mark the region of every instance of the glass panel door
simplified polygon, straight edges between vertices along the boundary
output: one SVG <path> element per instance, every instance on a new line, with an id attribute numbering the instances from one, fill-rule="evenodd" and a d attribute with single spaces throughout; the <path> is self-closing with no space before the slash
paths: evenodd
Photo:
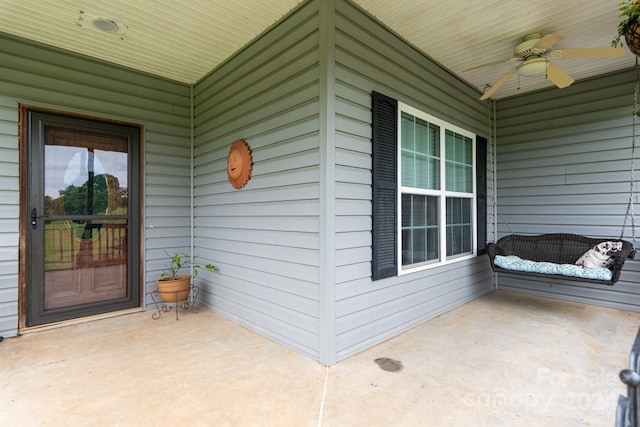
<path id="1" fill-rule="evenodd" d="M 132 163 L 138 142 L 137 128 L 36 113 L 31 114 L 30 136 L 30 197 L 31 215 L 27 285 L 28 293 L 27 322 L 29 326 L 137 306 L 139 294 L 137 276 L 130 273 L 130 255 L 137 254 L 137 239 L 131 239 L 132 222 L 138 222 L 137 203 L 131 204 L 130 195 L 136 196 L 136 186 L 130 185 L 139 179 L 132 172 Z"/>

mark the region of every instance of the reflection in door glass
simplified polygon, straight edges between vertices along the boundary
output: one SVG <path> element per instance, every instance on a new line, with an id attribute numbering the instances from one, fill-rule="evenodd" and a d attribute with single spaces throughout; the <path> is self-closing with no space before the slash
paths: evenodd
<path id="1" fill-rule="evenodd" d="M 126 264 L 127 252 L 127 220 L 101 221 L 97 220 L 92 222 L 88 221 L 87 224 L 76 224 L 71 221 L 45 221 L 45 240 L 44 244 L 45 264 L 45 271 L 77 268 L 82 267 Z M 88 235 L 86 240 L 94 240 L 90 242 L 84 242 L 76 236 Z"/>
<path id="2" fill-rule="evenodd" d="M 127 215 L 128 194 L 126 169 L 120 167 L 126 159 L 127 154 L 121 152 L 105 151 L 82 147 L 45 145 L 45 215 Z"/>
<path id="3" fill-rule="evenodd" d="M 81 225 L 82 231 L 68 225 L 74 225 L 74 221 L 45 221 L 44 255 L 45 293 L 44 309 L 48 310 L 85 304 L 126 297 L 128 291 L 127 284 L 127 261 L 128 249 L 127 220 L 95 221 Z M 82 239 L 77 238 L 78 233 L 82 235 Z"/>
<path id="4" fill-rule="evenodd" d="M 108 200 L 108 190 L 104 170 L 100 162 L 96 157 L 93 150 L 89 149 L 76 152 L 67 166 L 63 180 L 63 188 L 60 192 L 63 204 L 64 214 L 69 215 L 101 215 L 106 213 Z"/>

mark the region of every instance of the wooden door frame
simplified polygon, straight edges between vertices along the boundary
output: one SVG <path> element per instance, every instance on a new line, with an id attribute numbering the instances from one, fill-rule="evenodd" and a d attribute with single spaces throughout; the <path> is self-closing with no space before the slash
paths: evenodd
<path id="1" fill-rule="evenodd" d="M 19 266 L 18 277 L 18 333 L 27 328 L 27 231 L 26 227 L 29 219 L 29 209 L 28 184 L 29 180 L 28 155 L 28 112 L 35 112 L 55 114 L 73 118 L 83 119 L 138 128 L 139 136 L 139 160 L 138 169 L 139 177 L 138 192 L 140 200 L 144 201 L 144 128 L 142 124 L 77 113 L 25 104 L 20 104 L 18 121 L 19 125 L 18 139 L 19 153 L 19 249 L 18 262 Z M 138 235 L 130 238 L 137 238 L 139 242 L 139 268 L 137 273 L 139 286 L 138 299 L 138 307 L 142 307 L 144 300 L 144 238 L 144 203 L 139 204 L 139 214 Z M 41 325 L 33 328 L 41 327 L 47 325 Z"/>

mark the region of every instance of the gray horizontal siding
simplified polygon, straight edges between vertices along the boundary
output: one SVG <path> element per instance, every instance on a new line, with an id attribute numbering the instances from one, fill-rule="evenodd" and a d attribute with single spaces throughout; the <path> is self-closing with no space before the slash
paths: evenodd
<path id="1" fill-rule="evenodd" d="M 452 268 L 434 270 L 418 277 L 407 278 L 401 283 L 391 283 L 387 285 L 374 286 L 373 290 L 364 293 L 361 283 L 354 282 L 340 289 L 337 311 L 337 348 L 348 348 L 350 352 L 358 352 L 377 344 L 381 338 L 388 339 L 409 328 L 449 310 L 492 289 L 491 285 L 493 278 L 485 257 L 479 257 L 469 262 Z"/>
<path id="2" fill-rule="evenodd" d="M 18 322 L 18 283 L 19 207 L 20 198 L 19 194 L 18 129 L 18 114 L 15 101 L 11 98 L 4 96 L 0 93 L 0 336 L 12 336 L 16 334 Z"/>
<path id="3" fill-rule="evenodd" d="M 4 201 L 0 210 L 0 335 L 16 335 L 18 326 L 17 311 L 18 279 L 17 272 L 19 199 L 17 111 L 20 103 L 87 115 L 143 124 L 144 128 L 143 176 L 144 190 L 148 197 L 144 200 L 145 234 L 144 248 L 146 291 L 152 290 L 163 261 L 165 247 L 188 250 L 190 242 L 190 200 L 189 196 L 190 156 L 190 95 L 189 88 L 183 85 L 52 48 L 47 47 L 0 34 L 0 155 L 0 200 Z"/>
<path id="4" fill-rule="evenodd" d="M 337 1 L 335 85 L 336 101 L 335 167 L 336 185 L 336 348 L 338 361 L 392 337 L 415 325 L 491 290 L 492 276 L 485 256 L 443 267 L 374 282 L 371 276 L 371 91 L 378 91 L 455 124 L 488 137 L 489 123 L 487 106 L 477 100 L 478 94 L 442 69 L 348 1 Z"/>
<path id="5" fill-rule="evenodd" d="M 544 232 L 546 226 L 553 232 L 559 230 L 603 237 L 619 235 L 628 197 L 630 173 L 631 118 L 629 101 L 633 90 L 631 76 L 627 73 L 576 84 L 562 90 L 552 90 L 498 102 L 498 197 L 501 216 L 500 230 L 504 235 L 508 226 L 512 231 L 531 234 Z"/>
<path id="6" fill-rule="evenodd" d="M 498 230 L 500 235 L 515 233 L 523 234 L 570 233 L 607 238 L 618 238 L 621 232 L 630 191 L 633 84 L 633 73 L 629 71 L 576 83 L 562 90 L 553 89 L 497 102 L 497 146 Z M 612 287 L 561 280 L 528 279 L 511 274 L 498 275 L 500 288 L 632 310 L 640 310 L 639 261 L 631 260 L 626 263 L 619 282 Z M 624 238 L 632 240 L 629 218 Z M 638 203 L 636 174 L 634 203 Z"/>
<path id="7" fill-rule="evenodd" d="M 195 243 L 197 255 L 212 261 L 220 270 L 215 273 L 201 274 L 202 300 L 206 307 L 318 361 L 319 357 L 320 198 L 320 105 L 318 15 L 318 5 L 312 2 L 304 5 L 201 81 L 195 87 L 195 150 L 194 191 Z M 251 179 L 243 189 L 235 190 L 227 180 L 226 161 L 231 142 L 244 138 L 252 149 L 253 167 Z"/>

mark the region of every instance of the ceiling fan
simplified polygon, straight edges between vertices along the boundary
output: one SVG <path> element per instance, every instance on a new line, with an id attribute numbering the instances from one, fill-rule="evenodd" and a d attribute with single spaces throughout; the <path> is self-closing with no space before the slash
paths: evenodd
<path id="1" fill-rule="evenodd" d="M 511 61 L 519 61 L 520 63 L 511 69 L 481 96 L 480 101 L 488 98 L 500 88 L 516 71 L 522 76 L 544 75 L 558 87 L 563 88 L 572 84 L 574 79 L 549 59 L 552 58 L 616 58 L 622 56 L 624 52 L 624 48 L 579 48 L 555 50 L 550 51 L 551 47 L 563 39 L 564 35 L 554 34 L 548 34 L 543 36 L 539 33 L 533 33 L 524 37 L 522 42 L 515 47 L 513 57 L 483 64 L 472 67 L 462 72 L 466 72 L 493 65 Z"/>

